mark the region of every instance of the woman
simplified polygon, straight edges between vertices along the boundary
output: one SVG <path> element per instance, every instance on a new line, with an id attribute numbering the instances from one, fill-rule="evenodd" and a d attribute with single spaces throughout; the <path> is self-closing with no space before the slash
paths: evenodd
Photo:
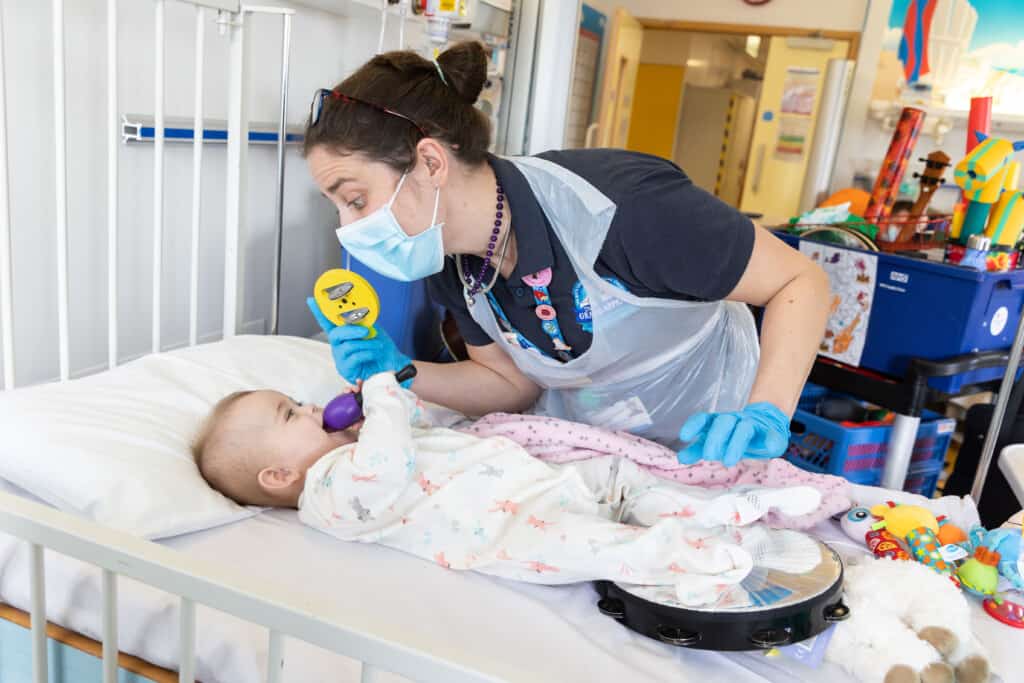
<path id="1" fill-rule="evenodd" d="M 406 281 L 427 278 L 431 298 L 451 310 L 468 345 L 469 360 L 450 364 L 420 363 L 412 388 L 422 398 L 470 414 L 529 409 L 615 429 L 625 429 L 679 449 L 682 462 L 778 456 L 788 444 L 789 421 L 823 333 L 829 285 L 823 271 L 736 211 L 699 189 L 670 161 L 620 150 L 572 150 L 506 160 L 488 154 L 490 132 L 486 118 L 473 106 L 486 80 L 486 56 L 480 44 L 462 42 L 430 62 L 409 51 L 378 55 L 336 87 L 315 94 L 305 138 L 305 153 L 313 179 L 340 214 L 339 240 L 350 255 L 385 276 Z M 332 327 L 310 302 L 312 310 L 327 331 L 339 373 L 351 382 L 410 362 L 382 330 L 371 340 L 360 326 Z M 765 307 L 760 350 L 752 318 L 745 303 Z"/>

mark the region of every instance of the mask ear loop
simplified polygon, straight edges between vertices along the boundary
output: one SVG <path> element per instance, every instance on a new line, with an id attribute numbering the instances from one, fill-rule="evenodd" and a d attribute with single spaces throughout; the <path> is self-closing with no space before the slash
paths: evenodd
<path id="1" fill-rule="evenodd" d="M 388 201 L 387 206 L 390 209 L 396 200 L 397 196 L 401 189 L 408 174 L 408 172 L 402 173 L 402 175 L 390 200 Z"/>
<path id="2" fill-rule="evenodd" d="M 429 227 L 433 227 L 436 223 L 439 205 L 440 187 L 438 186 L 435 191 L 435 199 L 432 217 Z"/>

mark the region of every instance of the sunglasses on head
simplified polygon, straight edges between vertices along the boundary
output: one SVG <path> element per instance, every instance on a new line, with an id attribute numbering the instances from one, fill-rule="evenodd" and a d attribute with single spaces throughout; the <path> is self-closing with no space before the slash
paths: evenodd
<path id="1" fill-rule="evenodd" d="M 327 98 L 339 100 L 344 103 L 364 105 L 388 115 L 400 118 L 411 124 L 423 137 L 428 137 L 426 131 L 418 124 L 410 118 L 389 108 L 358 98 L 343 94 L 335 90 L 325 89 L 318 89 L 314 95 L 310 111 L 310 127 L 316 126 L 320 119 Z"/>

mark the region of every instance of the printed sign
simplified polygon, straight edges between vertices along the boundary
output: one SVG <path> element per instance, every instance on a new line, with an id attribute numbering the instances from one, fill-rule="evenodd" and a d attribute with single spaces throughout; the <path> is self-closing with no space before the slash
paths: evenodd
<path id="1" fill-rule="evenodd" d="M 849 365 L 859 366 L 866 339 L 877 275 L 877 256 L 837 248 L 817 243 L 801 241 L 800 250 L 824 269 L 830 278 L 830 313 L 824 338 L 819 347 L 819 354 Z"/>

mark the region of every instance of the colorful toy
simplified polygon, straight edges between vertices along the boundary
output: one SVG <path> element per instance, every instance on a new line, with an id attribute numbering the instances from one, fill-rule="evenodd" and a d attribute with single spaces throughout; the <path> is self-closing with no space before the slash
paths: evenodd
<path id="1" fill-rule="evenodd" d="M 978 144 L 976 137 L 971 135 L 971 131 L 977 131 L 986 135 L 990 134 L 991 127 L 992 109 L 993 100 L 991 96 L 985 96 L 983 97 L 972 97 L 970 103 L 968 122 L 968 134 L 965 143 L 965 154 L 969 154 Z"/>
<path id="2" fill-rule="evenodd" d="M 877 519 L 873 517 L 869 509 L 865 507 L 853 507 L 841 518 L 840 523 L 841 528 L 852 540 L 863 541 L 867 532 L 871 531 Z"/>
<path id="3" fill-rule="evenodd" d="M 377 293 L 367 280 L 358 274 L 344 269 L 333 269 L 325 272 L 318 278 L 314 286 L 313 296 L 319 308 L 326 318 L 336 325 L 354 324 L 363 326 L 369 329 L 368 339 L 375 337 L 376 331 L 372 326 L 379 316 L 380 302 Z"/>
<path id="4" fill-rule="evenodd" d="M 980 547 L 975 550 L 974 557 L 970 558 L 957 569 L 957 574 L 964 589 L 974 594 L 982 596 L 990 596 L 994 594 L 997 588 L 999 575 L 997 567 L 1000 560 L 1000 554 L 984 547 Z"/>
<path id="5" fill-rule="evenodd" d="M 1022 542 L 1021 535 L 1012 529 L 1000 528 L 988 532 L 984 539 L 984 546 L 1001 556 L 998 565 L 999 574 L 1012 584 L 1014 588 L 1024 591 L 1024 577 L 1021 573 L 1021 548 Z"/>
<path id="6" fill-rule="evenodd" d="M 329 402 L 324 408 L 322 418 L 323 425 L 329 430 L 340 431 L 348 428 L 363 418 L 362 401 L 362 393 L 358 391 L 353 391 L 340 394 Z M 417 371 L 414 365 L 410 364 L 394 375 L 399 384 L 415 377 Z"/>
<path id="7" fill-rule="evenodd" d="M 1020 172 L 1020 163 L 1011 161 L 1004 182 L 1004 190 L 992 211 L 984 234 L 991 239 L 992 244 L 1007 247 L 1013 247 L 1017 242 L 1024 227 L 1024 201 L 1017 189 Z"/>
<path id="8" fill-rule="evenodd" d="M 905 537 L 915 559 L 942 575 L 953 577 L 955 573 L 955 567 L 944 559 L 941 552 L 942 545 L 934 533 L 930 528 L 922 526 L 909 531 Z"/>
<path id="9" fill-rule="evenodd" d="M 906 538 L 912 530 L 924 528 L 930 531 L 933 535 L 938 533 L 939 529 L 938 521 L 934 515 L 924 507 L 913 505 L 903 505 L 890 502 L 885 504 L 877 505 L 869 509 L 872 515 L 883 520 L 886 529 L 899 538 Z"/>
<path id="10" fill-rule="evenodd" d="M 910 555 L 905 551 L 896 537 L 885 529 L 871 529 L 865 535 L 865 539 L 868 547 L 876 557 L 898 560 L 911 560 Z"/>
<path id="11" fill-rule="evenodd" d="M 953 544 L 959 544 L 968 540 L 967 534 L 959 527 L 952 523 L 944 516 L 939 516 L 937 522 L 939 527 L 937 535 L 938 540 L 944 545 Z"/>
<path id="12" fill-rule="evenodd" d="M 818 207 L 830 207 L 849 203 L 849 213 L 858 217 L 863 217 L 870 199 L 870 195 L 865 191 L 858 188 L 845 188 L 835 192 L 825 200 L 820 203 Z"/>
<path id="13" fill-rule="evenodd" d="M 991 138 L 976 130 L 975 134 L 980 144 L 969 153 L 956 167 L 954 173 L 954 181 L 963 189 L 963 197 L 968 203 L 959 234 L 959 240 L 963 243 L 972 235 L 984 232 L 992 204 L 996 203 L 1003 192 L 1006 177 L 1013 154 L 1024 148 L 1024 141 L 1013 142 L 996 138 Z"/>
<path id="14" fill-rule="evenodd" d="M 979 525 L 971 526 L 971 528 L 968 533 L 968 541 L 964 544 L 967 550 L 973 552 L 975 548 L 985 545 L 985 540 L 989 532 L 983 527 Z"/>
<path id="15" fill-rule="evenodd" d="M 969 155 L 979 143 L 974 132 L 979 132 L 986 135 L 990 135 L 991 123 L 992 97 L 971 97 L 965 144 L 965 155 Z M 965 197 L 961 196 L 954 208 L 949 235 L 950 240 L 954 240 L 962 244 L 966 242 L 966 236 L 961 241 L 961 234 L 968 203 Z M 959 260 L 952 260 L 956 264 Z"/>
<path id="16" fill-rule="evenodd" d="M 867 222 L 874 222 L 888 217 L 897 194 L 899 185 L 920 132 L 925 115 L 924 111 L 906 106 L 902 111 L 894 132 L 887 152 L 875 183 L 864 217 Z"/>
<path id="17" fill-rule="evenodd" d="M 983 607 L 988 614 L 998 621 L 1014 628 L 1024 629 L 1024 605 L 1013 602 L 1001 597 L 986 598 L 983 602 Z"/>

